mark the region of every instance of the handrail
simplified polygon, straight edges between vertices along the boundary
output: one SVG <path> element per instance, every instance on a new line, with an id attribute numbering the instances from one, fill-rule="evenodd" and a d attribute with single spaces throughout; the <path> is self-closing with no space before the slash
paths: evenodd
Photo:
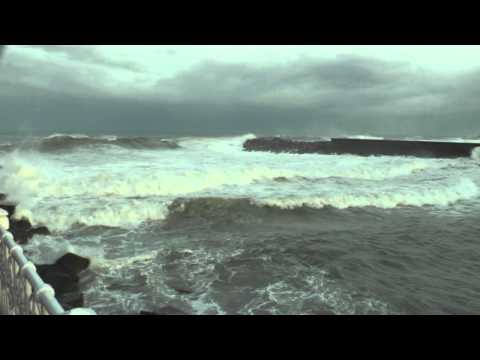
<path id="1" fill-rule="evenodd" d="M 0 209 L 0 313 L 14 315 L 96 315 L 92 309 L 82 308 L 73 309 L 66 312 L 56 298 L 54 289 L 43 281 L 37 272 L 34 264 L 26 258 L 23 252 L 23 248 L 15 242 L 13 235 L 8 231 L 9 227 L 8 214 L 2 209 Z"/>

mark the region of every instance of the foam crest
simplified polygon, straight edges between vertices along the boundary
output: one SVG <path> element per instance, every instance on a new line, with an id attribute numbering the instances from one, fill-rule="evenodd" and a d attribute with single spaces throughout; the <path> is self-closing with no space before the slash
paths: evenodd
<path id="1" fill-rule="evenodd" d="M 380 180 L 403 176 L 433 167 L 428 162 L 412 161 L 397 165 L 391 164 L 378 168 L 371 166 L 363 167 L 364 163 L 341 163 L 316 166 L 318 168 L 306 167 L 302 164 L 288 168 L 263 166 L 212 167 L 205 169 L 186 169 L 182 171 L 173 171 L 160 168 L 129 171 L 121 168 L 117 169 L 89 169 L 88 173 L 70 174 L 61 173 L 63 169 L 57 169 L 44 162 L 40 167 L 24 162 L 17 163 L 17 167 L 5 178 L 5 188 L 7 193 L 12 194 L 24 193 L 38 197 L 59 197 L 88 196 L 103 197 L 110 196 L 133 197 L 162 196 L 182 196 L 230 186 L 246 186 L 255 182 L 272 180 L 280 177 L 287 178 L 293 178 L 302 177 L 312 179 L 319 179 L 333 177 L 340 177 L 352 179 Z"/>
<path id="2" fill-rule="evenodd" d="M 39 205 L 33 210 L 26 208 L 21 204 L 17 208 L 18 213 L 16 217 L 24 217 L 30 220 L 33 225 L 47 225 L 52 232 L 62 232 L 68 230 L 74 225 L 98 226 L 102 225 L 127 229 L 131 229 L 135 228 L 146 221 L 164 220 L 168 213 L 168 204 L 159 202 L 144 201 L 128 201 L 118 204 L 106 204 L 94 207 L 77 204 L 64 204 L 60 206 L 51 206 Z"/>
<path id="3" fill-rule="evenodd" d="M 331 206 L 341 208 L 371 206 L 388 208 L 403 205 L 421 206 L 449 204 L 476 196 L 478 187 L 468 178 L 474 178 L 473 173 L 459 183 L 455 164 L 466 165 L 452 160 L 424 159 L 397 157 L 362 157 L 346 155 L 313 155 L 253 153 L 242 152 L 241 147 L 244 140 L 255 135 L 245 135 L 240 137 L 209 139 L 201 138 L 182 140 L 182 148 L 178 152 L 150 151 L 139 152 L 132 156 L 127 153 L 110 161 L 109 154 L 91 152 L 72 155 L 44 155 L 36 153 L 14 152 L 5 156 L 0 173 L 0 186 L 13 202 L 18 202 L 16 217 L 25 217 L 35 225 L 46 225 L 53 231 L 63 232 L 76 224 L 133 228 L 148 220 L 164 220 L 168 214 L 168 205 L 179 197 L 198 197 L 249 198 L 258 200 L 260 204 L 289 208 L 303 206 L 318 207 Z M 428 181 L 432 174 L 441 181 Z M 444 184 L 447 178 L 454 180 Z"/>
<path id="4" fill-rule="evenodd" d="M 288 197 L 257 200 L 256 203 L 260 205 L 275 206 L 284 209 L 293 209 L 301 207 L 321 208 L 330 206 L 341 209 L 353 207 L 365 207 L 370 206 L 387 209 L 399 206 L 443 206 L 450 205 L 461 200 L 467 200 L 478 196 L 479 190 L 476 184 L 471 179 L 463 179 L 455 185 L 450 184 L 436 185 L 436 187 L 427 186 L 405 189 L 400 189 L 394 190 L 390 189 L 378 190 L 372 189 L 357 193 L 345 193 L 335 194 L 318 197 L 313 196 L 305 197 Z"/>
<path id="5" fill-rule="evenodd" d="M 347 136 L 347 138 L 352 139 L 370 140 L 384 140 L 384 138 L 382 137 L 367 135 L 354 135 L 352 136 Z"/>
<path id="6" fill-rule="evenodd" d="M 480 161 L 480 145 L 479 147 L 475 147 L 472 151 L 471 158 L 476 161 Z"/>
<path id="7" fill-rule="evenodd" d="M 248 140 L 255 139 L 257 135 L 251 134 L 247 134 L 239 136 L 231 137 L 209 138 L 202 137 L 198 138 L 185 138 L 180 140 L 180 145 L 185 148 L 189 148 L 195 150 L 200 150 L 198 149 L 213 151 L 219 153 L 224 153 L 231 154 L 236 152 L 240 154 L 243 150 L 243 146 L 244 142 Z"/>
<path id="8" fill-rule="evenodd" d="M 47 139 L 64 138 L 83 139 L 89 138 L 89 136 L 84 134 L 68 134 L 58 133 L 54 133 L 44 138 Z"/>
<path id="9" fill-rule="evenodd" d="M 23 203 L 31 203 L 37 195 L 42 190 L 42 185 L 45 179 L 44 175 L 44 171 L 50 167 L 46 161 L 38 158 L 23 158 L 15 152 L 5 156 L 0 173 L 0 187 L 2 188 L 2 192 L 6 193 L 11 201 Z"/>

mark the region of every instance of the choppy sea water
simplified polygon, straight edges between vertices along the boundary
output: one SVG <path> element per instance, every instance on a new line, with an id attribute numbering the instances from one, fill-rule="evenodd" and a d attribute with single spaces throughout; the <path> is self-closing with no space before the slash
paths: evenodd
<path id="1" fill-rule="evenodd" d="M 480 163 L 476 157 L 461 159 L 422 159 L 411 157 L 365 157 L 345 155 L 293 154 L 276 154 L 242 151 L 242 143 L 254 135 L 218 138 L 182 138 L 178 139 L 69 136 L 56 135 L 46 138 L 0 138 L 0 189 L 18 203 L 17 216 L 27 217 L 33 224 L 49 226 L 52 236 L 36 236 L 25 249 L 35 262 L 51 262 L 68 250 L 92 258 L 95 280 L 85 285 L 86 303 L 100 314 L 135 314 L 142 310 L 153 311 L 167 304 L 192 314 L 457 314 L 480 313 L 480 214 Z"/>

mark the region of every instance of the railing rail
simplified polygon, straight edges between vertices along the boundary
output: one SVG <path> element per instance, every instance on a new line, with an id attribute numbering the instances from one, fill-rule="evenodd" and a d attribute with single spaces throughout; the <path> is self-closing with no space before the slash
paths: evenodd
<path id="1" fill-rule="evenodd" d="M 55 297 L 54 289 L 43 281 L 37 272 L 34 264 L 26 258 L 23 252 L 23 248 L 15 242 L 13 235 L 8 231 L 9 227 L 8 214 L 2 209 L 0 209 L 0 313 L 14 315 L 95 315 L 94 310 L 81 308 L 65 311 L 61 305 Z"/>

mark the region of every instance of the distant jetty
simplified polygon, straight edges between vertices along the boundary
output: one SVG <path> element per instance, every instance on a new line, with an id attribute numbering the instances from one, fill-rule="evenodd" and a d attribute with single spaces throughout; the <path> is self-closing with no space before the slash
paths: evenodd
<path id="1" fill-rule="evenodd" d="M 333 138 L 329 141 L 303 141 L 276 137 L 249 139 L 243 145 L 245 151 L 264 151 L 278 153 L 290 153 L 305 154 L 309 153 L 328 154 L 348 154 L 364 156 L 380 155 L 393 156 L 412 156 L 426 158 L 454 158 L 471 157 L 473 151 L 476 147 L 480 147 L 480 143 L 458 142 L 420 141 L 397 140 L 361 139 L 339 138 Z"/>

